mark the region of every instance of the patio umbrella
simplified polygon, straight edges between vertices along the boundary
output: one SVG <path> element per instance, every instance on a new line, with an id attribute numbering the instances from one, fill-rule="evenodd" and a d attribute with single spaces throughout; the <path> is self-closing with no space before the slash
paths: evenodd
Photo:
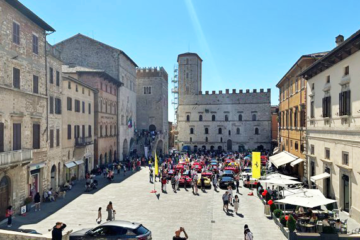
<path id="1" fill-rule="evenodd" d="M 290 179 L 278 178 L 271 178 L 273 179 L 263 180 L 258 181 L 262 184 L 266 183 L 269 184 L 279 186 L 294 185 L 298 184 L 302 184 L 302 182 L 296 181 Z"/>
<path id="2" fill-rule="evenodd" d="M 321 192 L 320 190 L 316 189 L 301 189 L 301 191 L 299 191 L 280 200 L 276 200 L 275 203 L 289 204 L 299 206 L 310 208 L 327 205 L 328 204 L 336 202 L 336 200 L 326 198 Z"/>
<path id="3" fill-rule="evenodd" d="M 277 173 L 272 173 L 265 176 L 266 179 L 273 179 L 277 178 L 284 179 L 290 179 L 294 180 L 298 178 L 290 176 L 289 176 Z"/>

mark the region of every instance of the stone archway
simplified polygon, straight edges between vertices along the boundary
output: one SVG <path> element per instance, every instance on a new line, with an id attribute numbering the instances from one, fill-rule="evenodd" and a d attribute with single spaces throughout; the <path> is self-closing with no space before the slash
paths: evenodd
<path id="1" fill-rule="evenodd" d="M 10 179 L 8 176 L 3 176 L 0 181 L 0 220 L 4 219 L 5 217 L 7 207 L 10 205 L 11 180 Z"/>
<path id="2" fill-rule="evenodd" d="M 230 139 L 228 140 L 227 141 L 227 151 L 232 151 L 232 140 Z"/>
<path id="3" fill-rule="evenodd" d="M 127 139 L 125 139 L 123 143 L 123 159 L 127 159 L 126 158 L 128 154 L 128 148 L 129 148 Z"/>
<path id="4" fill-rule="evenodd" d="M 51 169 L 51 178 L 50 185 L 53 190 L 56 191 L 57 187 L 57 172 L 56 165 L 54 164 Z"/>
<path id="5" fill-rule="evenodd" d="M 154 124 L 150 124 L 152 125 L 149 125 L 149 131 L 151 132 L 152 131 L 156 131 L 156 126 Z"/>

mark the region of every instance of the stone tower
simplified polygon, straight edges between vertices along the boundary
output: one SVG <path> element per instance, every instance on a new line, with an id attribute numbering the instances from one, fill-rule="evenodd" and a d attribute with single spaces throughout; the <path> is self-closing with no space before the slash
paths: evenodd
<path id="1" fill-rule="evenodd" d="M 179 55 L 177 60 L 178 66 L 179 100 L 186 95 L 197 95 L 201 91 L 202 79 L 202 59 L 195 53 L 184 53 Z"/>

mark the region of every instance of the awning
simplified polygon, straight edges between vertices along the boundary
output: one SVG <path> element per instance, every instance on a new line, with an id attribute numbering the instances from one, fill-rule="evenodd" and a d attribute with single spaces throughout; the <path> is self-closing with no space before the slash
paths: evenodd
<path id="1" fill-rule="evenodd" d="M 305 161 L 303 160 L 305 159 L 298 158 L 298 159 L 290 163 L 291 166 L 293 167 L 298 164 Z"/>
<path id="2" fill-rule="evenodd" d="M 45 162 L 40 162 L 42 163 L 34 163 L 29 165 L 29 167 L 30 171 L 42 168 L 45 166 Z"/>
<path id="3" fill-rule="evenodd" d="M 78 160 L 73 162 L 77 165 L 85 164 L 84 163 L 84 161 L 82 160 Z"/>
<path id="4" fill-rule="evenodd" d="M 284 151 L 280 153 L 270 157 L 270 162 L 275 165 L 276 168 L 279 168 L 280 166 L 285 165 L 288 163 L 295 161 L 298 157 L 295 156 L 289 153 L 289 152 Z"/>
<path id="5" fill-rule="evenodd" d="M 72 162 L 65 163 L 65 165 L 67 168 L 71 168 L 77 166 L 75 163 L 76 162 L 70 161 Z"/>
<path id="6" fill-rule="evenodd" d="M 283 199 L 279 200 L 276 200 L 275 203 L 289 204 L 299 206 L 305 207 L 312 208 L 320 206 L 324 206 L 328 204 L 336 202 L 336 200 L 325 198 L 325 197 L 321 192 L 320 190 L 316 189 L 300 189 L 302 190 L 298 190 L 293 194 L 288 196 Z"/>
<path id="7" fill-rule="evenodd" d="M 330 174 L 326 172 L 315 176 L 313 176 L 309 179 L 313 182 L 314 182 L 318 180 L 323 180 L 321 179 L 329 178 L 330 176 Z"/>
<path id="8" fill-rule="evenodd" d="M 290 179 L 294 180 L 298 178 L 290 176 L 289 176 L 278 173 L 271 173 L 269 174 L 265 176 L 264 176 L 266 180 L 271 179 L 277 178 L 284 179 Z"/>
<path id="9" fill-rule="evenodd" d="M 260 183 L 264 184 L 265 183 L 272 185 L 281 186 L 294 185 L 298 184 L 302 184 L 302 182 L 296 181 L 289 179 L 278 178 L 274 178 L 272 179 L 264 180 L 260 180 Z"/>

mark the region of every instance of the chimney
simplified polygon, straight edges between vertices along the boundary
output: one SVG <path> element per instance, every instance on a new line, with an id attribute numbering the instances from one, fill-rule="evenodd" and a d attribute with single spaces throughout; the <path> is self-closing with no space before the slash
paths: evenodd
<path id="1" fill-rule="evenodd" d="M 338 35 L 336 38 L 336 43 L 338 47 L 343 41 L 344 43 L 344 36 L 342 35 Z"/>

